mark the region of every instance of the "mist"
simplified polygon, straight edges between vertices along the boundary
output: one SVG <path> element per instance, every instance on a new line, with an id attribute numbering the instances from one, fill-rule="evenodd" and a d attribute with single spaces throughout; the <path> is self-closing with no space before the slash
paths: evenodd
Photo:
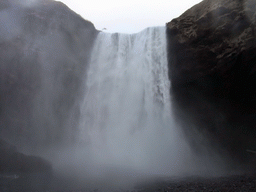
<path id="1" fill-rule="evenodd" d="M 3 23 L 0 27 L 1 35 L 1 102 L 1 137 L 18 147 L 21 152 L 28 154 L 34 154 L 45 158 L 52 163 L 54 174 L 53 184 L 54 189 L 83 188 L 94 189 L 98 188 L 104 191 L 116 189 L 132 189 L 136 183 L 160 177 L 185 177 L 195 175 L 208 176 L 216 176 L 226 174 L 225 162 L 214 150 L 209 153 L 207 149 L 203 154 L 197 155 L 192 149 L 191 145 L 183 131 L 184 127 L 178 122 L 173 105 L 172 93 L 170 95 L 171 83 L 168 77 L 167 50 L 165 27 L 148 28 L 137 34 L 111 34 L 96 31 L 92 24 L 84 20 L 72 12 L 68 12 L 66 6 L 56 12 L 57 3 L 46 7 L 35 6 L 35 1 L 27 1 L 21 6 L 19 1 L 15 1 L 0 12 Z M 189 136 L 204 140 L 204 136 L 197 132 Z M 189 129 L 195 125 L 186 123 L 185 128 Z M 36 7 L 31 10 L 32 5 Z"/>
<path id="2" fill-rule="evenodd" d="M 189 141 L 183 131 L 184 127 L 182 127 L 174 113 L 170 91 L 171 83 L 168 78 L 165 27 L 148 28 L 137 34 L 111 34 L 101 32 L 96 38 L 82 88 L 85 97 L 80 100 L 80 113 L 76 141 L 73 145 L 65 147 L 61 146 L 44 151 L 41 155 L 53 162 L 56 173 L 62 177 L 73 178 L 75 182 L 67 185 L 72 189 L 76 186 L 82 188 L 106 190 L 123 189 L 131 189 L 137 184 L 160 178 L 180 178 L 194 176 L 212 177 L 226 174 L 225 161 L 213 149 L 210 153 L 207 146 L 202 146 L 200 155 L 192 149 Z M 193 133 L 194 125 L 186 123 L 187 129 L 191 129 L 191 137 L 207 145 L 204 135 L 198 132 Z"/>

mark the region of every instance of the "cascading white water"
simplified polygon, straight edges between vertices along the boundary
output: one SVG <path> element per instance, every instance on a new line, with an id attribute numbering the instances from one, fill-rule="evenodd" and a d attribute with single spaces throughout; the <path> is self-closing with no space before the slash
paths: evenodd
<path id="1" fill-rule="evenodd" d="M 86 154 L 94 164 L 129 168 L 145 172 L 167 174 L 177 174 L 189 169 L 185 165 L 190 153 L 188 147 L 176 127 L 176 125 L 171 113 L 170 82 L 168 78 L 167 56 L 166 47 L 165 27 L 156 27 L 147 29 L 137 34 L 116 34 L 100 33 L 97 38 L 92 52 L 91 61 L 87 74 L 84 100 L 81 106 L 81 112 L 80 133 L 79 137 L 80 143 L 85 144 Z"/>

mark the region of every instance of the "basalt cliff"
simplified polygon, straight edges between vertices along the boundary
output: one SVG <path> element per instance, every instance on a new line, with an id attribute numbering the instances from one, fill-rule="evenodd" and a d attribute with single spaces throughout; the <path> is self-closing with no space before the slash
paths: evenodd
<path id="1" fill-rule="evenodd" d="M 33 143 L 33 148 L 49 144 L 63 140 L 67 142 L 74 140 L 74 134 L 68 131 L 72 126 L 75 130 L 77 118 L 79 115 L 78 99 L 81 94 L 80 87 L 82 85 L 84 74 L 88 61 L 93 42 L 97 34 L 97 31 L 92 23 L 84 19 L 72 11 L 65 5 L 59 2 L 48 0 L 33 1 L 29 5 L 26 1 L 2 0 L 0 6 L 0 14 L 1 22 L 0 29 L 1 33 L 0 40 L 0 83 L 1 87 L 0 94 L 0 120 L 1 124 L 0 131 L 2 137 L 16 145 L 20 146 L 25 143 Z"/>
<path id="2" fill-rule="evenodd" d="M 209 137 L 212 145 L 220 147 L 221 153 L 228 153 L 235 158 L 244 161 L 249 156 L 253 156 L 247 150 L 256 150 L 256 38 L 256 2 L 253 0 L 204 0 L 167 24 L 169 71 L 169 76 L 172 81 L 172 90 L 174 94 L 174 100 L 176 104 L 176 115 L 186 122 L 184 126 L 184 130 L 191 140 L 196 146 L 205 142 L 195 137 L 191 136 L 191 130 L 195 132 L 199 130 Z"/>
<path id="3" fill-rule="evenodd" d="M 1 0 L 0 5 L 0 91 L 0 174 L 4 173 L 15 174 L 48 171 L 52 170 L 50 163 L 38 157 L 25 155 L 19 152 L 24 151 L 30 154 L 49 145 L 56 144 L 60 142 L 69 143 L 75 139 L 75 130 L 77 119 L 79 115 L 79 107 L 77 102 L 81 94 L 80 88 L 82 84 L 93 42 L 98 32 L 92 23 L 84 19 L 72 11 L 65 5 L 59 2 L 49 0 L 29 1 Z M 70 127 L 73 127 L 73 133 L 68 131 Z"/>

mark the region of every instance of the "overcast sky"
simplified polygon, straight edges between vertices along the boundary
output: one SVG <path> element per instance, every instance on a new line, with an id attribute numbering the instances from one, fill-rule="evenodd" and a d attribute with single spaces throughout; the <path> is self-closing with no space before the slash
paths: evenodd
<path id="1" fill-rule="evenodd" d="M 97 29 L 101 30 L 105 27 L 107 32 L 111 32 L 134 33 L 139 32 L 147 27 L 154 26 L 164 26 L 166 22 L 168 22 L 182 14 L 185 11 L 194 5 L 200 2 L 202 0 L 135 0 L 60 0 L 77 13 L 81 15 L 85 19 L 89 20 L 94 24 Z"/>

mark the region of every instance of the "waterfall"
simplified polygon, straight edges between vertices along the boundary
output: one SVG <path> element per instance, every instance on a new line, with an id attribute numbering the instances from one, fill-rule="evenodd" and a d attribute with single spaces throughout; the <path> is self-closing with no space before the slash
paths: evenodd
<path id="1" fill-rule="evenodd" d="M 156 27 L 152 28 L 148 28 L 137 34 L 119 34 L 99 33 L 92 52 L 90 65 L 88 70 L 86 79 L 84 100 L 81 104 L 81 116 L 79 130 L 79 142 L 86 148 L 85 152 L 95 164 L 130 168 L 142 171 L 149 171 L 154 173 L 171 174 L 189 170 L 184 165 L 189 155 L 189 148 L 179 132 L 171 111 L 170 82 L 168 78 L 168 72 L 165 27 Z"/>

